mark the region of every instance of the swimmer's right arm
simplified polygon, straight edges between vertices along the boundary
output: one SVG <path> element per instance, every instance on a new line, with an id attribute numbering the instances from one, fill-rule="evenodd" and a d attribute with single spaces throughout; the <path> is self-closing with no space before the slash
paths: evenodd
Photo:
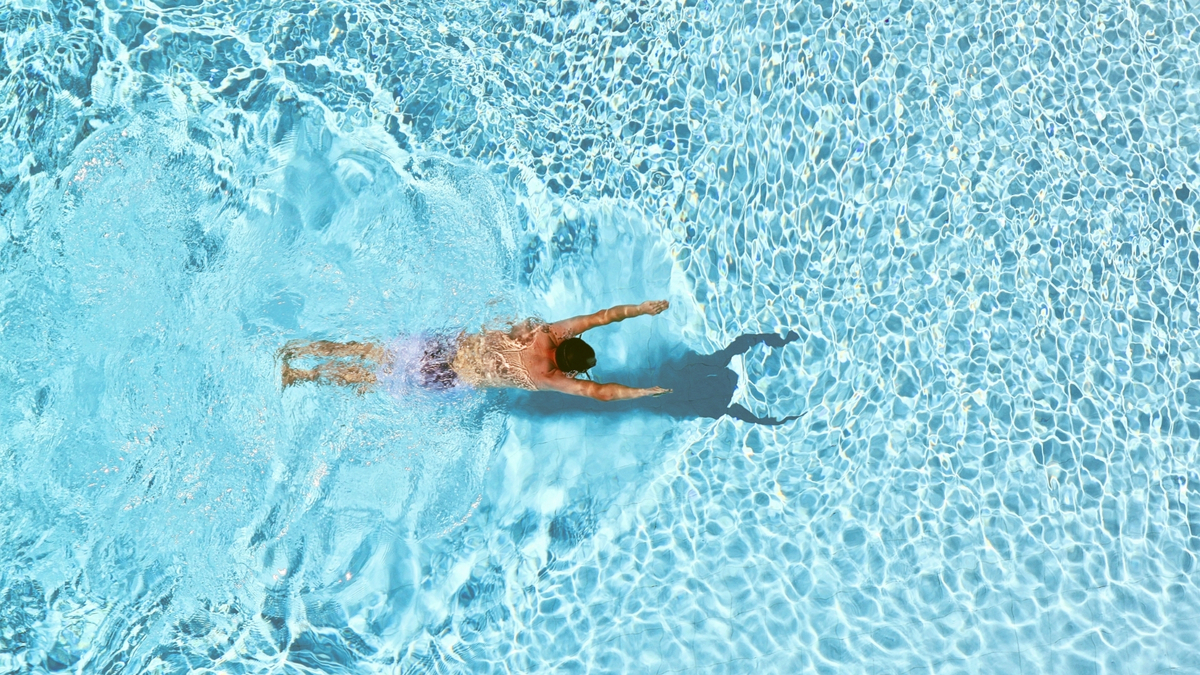
<path id="1" fill-rule="evenodd" d="M 579 335 L 590 329 L 642 315 L 656 315 L 666 310 L 670 306 L 667 300 L 645 301 L 638 305 L 619 305 L 588 315 L 579 316 L 556 322 L 551 325 L 551 330 L 562 339 Z"/>
<path id="2" fill-rule="evenodd" d="M 610 401 L 632 399 L 671 393 L 671 390 L 658 387 L 646 388 L 635 388 L 617 384 L 603 384 L 585 380 L 579 380 L 563 376 L 554 378 L 546 383 L 546 387 L 563 393 L 587 397 L 602 401 Z"/>

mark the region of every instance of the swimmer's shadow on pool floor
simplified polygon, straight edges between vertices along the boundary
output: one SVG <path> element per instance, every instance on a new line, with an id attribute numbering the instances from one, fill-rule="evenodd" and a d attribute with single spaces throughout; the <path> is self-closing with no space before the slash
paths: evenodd
<path id="1" fill-rule="evenodd" d="M 591 413 L 599 415 L 614 415 L 636 410 L 679 418 L 706 418 L 717 419 L 723 416 L 763 425 L 778 425 L 802 417 L 803 413 L 778 419 L 758 417 L 742 406 L 731 402 L 737 386 L 738 375 L 726 367 L 733 357 L 744 353 L 758 343 L 778 349 L 799 338 L 794 331 L 785 337 L 775 334 L 749 334 L 738 337 L 728 347 L 712 354 L 704 355 L 689 351 L 683 355 L 664 362 L 658 369 L 631 377 L 613 376 L 614 380 L 633 386 L 659 386 L 673 390 L 670 394 L 631 400 L 606 402 L 552 392 L 523 393 L 514 397 L 513 408 L 531 416 L 548 417 L 579 413 Z"/>

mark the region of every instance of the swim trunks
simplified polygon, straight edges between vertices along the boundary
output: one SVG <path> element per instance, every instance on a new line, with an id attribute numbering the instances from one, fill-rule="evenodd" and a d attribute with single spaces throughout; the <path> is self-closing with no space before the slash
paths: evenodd
<path id="1" fill-rule="evenodd" d="M 458 337 L 443 335 L 422 334 L 414 336 L 404 336 L 393 341 L 387 347 L 387 359 L 376 375 L 378 381 L 392 394 L 402 397 L 418 389 L 441 392 L 451 390 L 462 384 L 452 365 L 458 349 Z"/>

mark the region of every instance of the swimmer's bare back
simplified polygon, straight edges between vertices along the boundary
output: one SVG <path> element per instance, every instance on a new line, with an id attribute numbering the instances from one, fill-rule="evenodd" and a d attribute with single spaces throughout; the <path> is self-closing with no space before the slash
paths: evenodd
<path id="1" fill-rule="evenodd" d="M 600 383 L 579 379 L 559 368 L 555 354 L 561 344 L 593 328 L 643 315 L 657 315 L 669 307 L 669 301 L 659 300 L 633 305 L 620 305 L 594 313 L 547 324 L 529 321 L 519 324 L 507 333 L 496 331 L 460 335 L 457 341 L 458 351 L 443 366 L 451 370 L 466 383 L 478 387 L 506 387 L 554 391 L 606 401 L 630 399 L 665 394 L 671 391 L 659 387 L 635 388 L 613 383 Z M 361 394 L 379 384 L 378 372 L 389 367 L 387 349 L 376 343 L 315 341 L 289 343 L 278 352 L 283 362 L 282 383 L 284 388 L 304 381 L 352 387 Z M 304 357 L 322 358 L 322 362 L 308 370 L 290 367 L 290 360 Z M 496 373 L 495 362 L 504 365 L 504 373 Z"/>

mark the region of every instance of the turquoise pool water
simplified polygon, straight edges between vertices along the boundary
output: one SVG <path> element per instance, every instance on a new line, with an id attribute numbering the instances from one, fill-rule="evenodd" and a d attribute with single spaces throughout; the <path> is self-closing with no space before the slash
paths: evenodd
<path id="1" fill-rule="evenodd" d="M 652 2 L 279 2 L 11 0 L 0 15 L 0 673 L 918 673 L 1199 673 L 1200 537 L 1200 309 L 1197 305 L 1200 10 L 1194 3 Z M 275 351 L 289 339 L 388 339 L 400 333 L 475 327 L 533 314 L 551 319 L 658 296 L 672 300 L 670 312 L 595 331 L 601 378 L 633 380 L 680 353 L 716 351 L 741 334 L 796 331 L 800 340 L 735 359 L 739 402 L 759 416 L 805 415 L 780 427 L 664 416 L 651 409 L 546 412 L 517 392 L 403 400 L 307 386 L 280 392 Z"/>

